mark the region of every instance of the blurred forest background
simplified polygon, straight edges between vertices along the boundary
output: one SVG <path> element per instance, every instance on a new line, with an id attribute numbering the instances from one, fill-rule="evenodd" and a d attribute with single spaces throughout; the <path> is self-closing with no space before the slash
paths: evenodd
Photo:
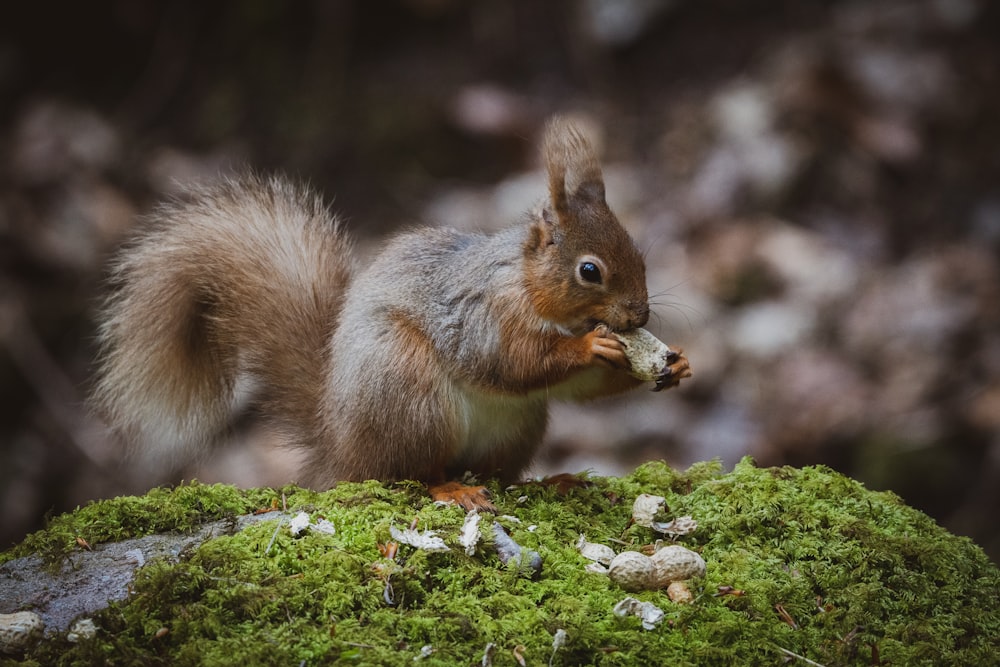
<path id="1" fill-rule="evenodd" d="M 545 192 L 535 153 L 538 131 L 550 113 L 574 111 L 600 141 L 612 206 L 646 252 L 655 313 L 649 329 L 687 352 L 696 375 L 677 390 L 555 410 L 550 436 L 533 472 L 621 472 L 656 457 L 680 467 L 717 456 L 728 466 L 749 453 L 762 465 L 825 464 L 899 496 L 1000 558 L 1000 91 L 1000 4 L 986 0 L 888 0 L 764 2 L 759 0 L 395 1 L 219 2 L 120 0 L 6 4 L 0 29 L 0 549 L 42 525 L 44 515 L 167 480 L 132 474 L 85 404 L 104 266 L 139 216 L 157 200 L 242 163 L 308 180 L 347 218 L 364 254 L 395 227 L 422 222 L 488 230 L 512 222 Z M 186 479 L 279 485 L 294 477 L 295 453 L 275 449 L 266 434 L 247 421 L 235 430 L 242 447 L 229 448 L 185 471 Z"/>

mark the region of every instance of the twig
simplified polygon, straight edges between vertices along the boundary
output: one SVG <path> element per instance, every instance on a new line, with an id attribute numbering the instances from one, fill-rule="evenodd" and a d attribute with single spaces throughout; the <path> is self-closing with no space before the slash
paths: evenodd
<path id="1" fill-rule="evenodd" d="M 278 532 L 284 523 L 285 518 L 283 516 L 279 521 L 272 536 L 270 541 L 265 550 L 264 555 L 267 555 L 274 543 L 278 534 Z"/>

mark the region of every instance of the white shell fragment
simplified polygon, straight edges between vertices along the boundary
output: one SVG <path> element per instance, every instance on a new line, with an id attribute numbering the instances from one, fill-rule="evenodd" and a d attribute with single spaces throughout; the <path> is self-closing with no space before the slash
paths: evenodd
<path id="1" fill-rule="evenodd" d="M 0 653 L 16 654 L 28 648 L 42 633 L 44 629 L 44 622 L 38 614 L 28 611 L 22 611 L 9 614 L 0 614 Z"/>
<path id="2" fill-rule="evenodd" d="M 664 511 L 665 498 L 663 497 L 650 494 L 640 494 L 636 499 L 633 504 L 632 514 L 634 523 L 639 526 L 652 528 L 655 522 L 655 516 Z"/>
<path id="3" fill-rule="evenodd" d="M 614 616 L 623 617 L 630 615 L 639 616 L 642 620 L 642 627 L 646 630 L 653 630 L 664 619 L 664 612 L 657 606 L 649 602 L 643 602 L 631 597 L 627 597 L 616 604 L 613 610 Z"/>
<path id="4" fill-rule="evenodd" d="M 660 533 L 675 536 L 685 535 L 694 531 L 697 527 L 697 522 L 690 516 L 678 517 L 668 522 L 656 521 L 656 516 L 665 511 L 665 497 L 648 494 L 640 494 L 634 502 L 632 514 L 634 523 L 640 526 L 650 528 Z"/>
<path id="5" fill-rule="evenodd" d="M 657 588 L 667 587 L 671 582 L 687 580 L 704 576 L 706 572 L 706 564 L 703 558 L 697 553 L 679 545 L 669 545 L 658 550 L 650 558 L 655 568 L 654 580 Z"/>
<path id="6" fill-rule="evenodd" d="M 676 537 L 677 536 L 687 535 L 697 529 L 697 522 L 690 516 L 680 516 L 668 522 L 655 522 L 649 527 L 658 532 Z"/>
<path id="7" fill-rule="evenodd" d="M 298 535 L 310 526 L 309 514 L 303 512 L 299 512 L 290 520 L 289 529 L 292 535 Z"/>
<path id="8" fill-rule="evenodd" d="M 93 620 L 89 618 L 83 618 L 74 622 L 69 631 L 66 637 L 68 642 L 76 643 L 82 640 L 93 638 L 97 633 L 97 627 Z"/>
<path id="9" fill-rule="evenodd" d="M 322 533 L 332 535 L 336 533 L 335 526 L 329 520 L 325 519 L 321 519 L 313 525 L 312 523 L 312 528 L 316 531 Z"/>
<path id="10" fill-rule="evenodd" d="M 609 565 L 615 556 L 615 552 L 610 547 L 600 544 L 588 542 L 582 534 L 581 534 L 577 544 L 577 548 L 583 557 L 606 566 Z"/>
<path id="11" fill-rule="evenodd" d="M 299 512 L 289 521 L 289 529 L 292 535 L 295 537 L 307 529 L 311 529 L 317 532 L 332 535 L 336 533 L 335 527 L 328 519 L 321 519 L 315 523 L 310 522 L 309 515 L 305 512 Z"/>
<path id="12" fill-rule="evenodd" d="M 459 540 L 460 545 L 464 547 L 465 553 L 470 556 L 474 555 L 477 544 L 480 538 L 480 533 L 479 526 L 481 518 L 476 510 L 472 510 L 466 514 Z"/>
<path id="13" fill-rule="evenodd" d="M 625 551 L 614 557 L 609 566 L 609 577 L 626 590 L 633 591 L 645 590 L 655 588 L 656 566 L 650 558 L 638 552 L 632 551 Z"/>
<path id="14" fill-rule="evenodd" d="M 439 536 L 432 530 L 427 530 L 422 532 L 412 529 L 400 530 L 394 526 L 390 526 L 390 536 L 397 542 L 430 552 L 446 552 L 451 550 Z"/>

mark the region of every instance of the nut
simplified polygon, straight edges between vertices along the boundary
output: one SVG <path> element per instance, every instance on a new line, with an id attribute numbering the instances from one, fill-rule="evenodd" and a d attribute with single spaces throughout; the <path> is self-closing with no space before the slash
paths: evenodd
<path id="1" fill-rule="evenodd" d="M 667 587 L 672 582 L 681 581 L 704 576 L 706 571 L 706 564 L 703 558 L 697 553 L 679 545 L 669 545 L 658 550 L 650 558 L 655 567 L 654 581 L 657 588 Z"/>
<path id="2" fill-rule="evenodd" d="M 658 379 L 668 365 L 668 361 L 673 353 L 669 347 L 645 329 L 640 328 L 616 334 L 617 338 L 625 345 L 625 352 L 631 366 L 630 374 L 638 379 L 646 381 L 653 381 Z"/>
<path id="3" fill-rule="evenodd" d="M 626 590 L 633 591 L 645 590 L 655 588 L 656 567 L 651 558 L 634 551 L 625 551 L 616 555 L 609 565 L 609 577 Z"/>
<path id="4" fill-rule="evenodd" d="M 33 612 L 23 611 L 10 614 L 0 614 L 0 653 L 15 654 L 27 649 L 42 633 L 44 629 L 44 623 L 40 616 Z"/>
<path id="5" fill-rule="evenodd" d="M 674 602 L 680 604 L 690 604 L 695 598 L 685 582 L 681 581 L 676 581 L 669 584 L 666 591 L 669 598 Z"/>
<path id="6" fill-rule="evenodd" d="M 646 330 L 641 328 L 615 334 L 625 347 L 625 354 L 630 364 L 629 373 L 638 379 L 645 381 L 655 381 L 654 392 L 677 386 L 681 380 L 692 376 L 688 361 L 680 349 L 673 350 Z"/>

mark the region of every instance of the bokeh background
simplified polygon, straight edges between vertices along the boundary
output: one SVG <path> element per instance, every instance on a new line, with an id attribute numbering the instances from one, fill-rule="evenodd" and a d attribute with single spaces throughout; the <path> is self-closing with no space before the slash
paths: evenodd
<path id="1" fill-rule="evenodd" d="M 727 467 L 748 453 L 762 465 L 825 464 L 899 496 L 1000 557 L 1000 43 L 1000 4 L 986 0 L 888 0 L 764 2 L 757 0 L 399 1 L 220 2 L 123 0 L 13 3 L 0 16 L 0 549 L 42 525 L 45 515 L 168 480 L 132 471 L 85 403 L 104 266 L 140 214 L 187 183 L 245 164 L 310 181 L 346 217 L 365 254 L 396 227 L 425 222 L 486 230 L 511 223 L 545 193 L 535 150 L 538 131 L 550 113 L 572 111 L 596 138 L 604 158 L 610 202 L 646 254 L 655 314 L 649 329 L 687 352 L 697 376 L 668 394 L 640 393 L 583 407 L 559 406 L 534 473 L 589 470 L 610 475 L 657 457 L 679 466 L 718 456 Z M 234 425 L 235 444 L 184 470 L 184 477 L 249 485 L 283 483 L 294 477 L 295 453 L 279 449 L 251 418 Z"/>

